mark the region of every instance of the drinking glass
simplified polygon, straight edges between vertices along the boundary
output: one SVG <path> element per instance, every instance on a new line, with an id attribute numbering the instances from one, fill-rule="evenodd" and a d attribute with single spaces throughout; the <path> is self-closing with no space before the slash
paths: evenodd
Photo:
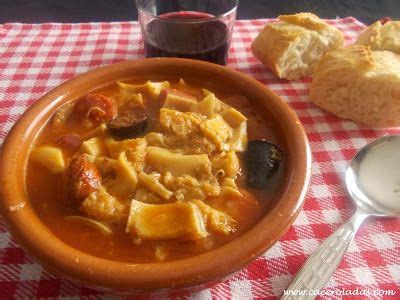
<path id="1" fill-rule="evenodd" d="M 144 44 L 145 57 L 177 57 L 203 60 L 223 65 L 226 64 L 232 32 L 236 17 L 236 11 L 238 4 L 238 0 L 136 0 L 136 5 L 138 9 L 138 17 L 141 27 Z"/>

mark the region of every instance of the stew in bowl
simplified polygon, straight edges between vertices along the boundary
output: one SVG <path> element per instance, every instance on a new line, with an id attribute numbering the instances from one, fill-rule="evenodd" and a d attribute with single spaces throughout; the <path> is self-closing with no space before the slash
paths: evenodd
<path id="1" fill-rule="evenodd" d="M 306 135 L 296 115 L 282 99 L 256 80 L 232 69 L 205 62 L 171 58 L 159 58 L 119 63 L 99 68 L 70 80 L 46 94 L 24 114 L 9 133 L 2 147 L 0 161 L 0 208 L 10 230 L 21 246 L 48 270 L 86 285 L 121 291 L 140 292 L 193 291 L 216 283 L 244 266 L 270 248 L 287 230 L 301 209 L 309 179 L 311 159 Z"/>
<path id="2" fill-rule="evenodd" d="M 221 93 L 207 90 L 182 78 L 174 81 L 115 82 L 85 95 L 59 108 L 40 134 L 30 155 L 27 174 L 27 188 L 32 204 L 41 218 L 56 235 L 71 246 L 96 256 L 116 260 L 134 262 L 150 262 L 178 259 L 211 250 L 233 239 L 256 223 L 270 205 L 282 180 L 282 173 L 277 170 L 284 157 L 280 149 L 269 141 L 275 140 L 273 131 L 254 109 L 246 97 L 237 93 Z"/>

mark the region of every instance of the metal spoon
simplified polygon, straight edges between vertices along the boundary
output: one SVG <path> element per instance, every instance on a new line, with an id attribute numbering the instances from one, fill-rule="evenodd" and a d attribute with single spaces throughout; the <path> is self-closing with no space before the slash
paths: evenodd
<path id="1" fill-rule="evenodd" d="M 281 299 L 313 299 L 317 296 L 312 294 L 316 291 L 322 289 L 336 270 L 349 245 L 363 221 L 369 216 L 390 217 L 400 217 L 400 197 L 398 203 L 390 203 L 381 195 L 374 193 L 371 194 L 370 188 L 360 181 L 360 170 L 363 162 L 368 155 L 368 163 L 363 164 L 363 175 L 372 171 L 371 156 L 394 150 L 400 151 L 400 136 L 387 136 L 378 139 L 364 146 L 354 157 L 347 168 L 345 176 L 346 186 L 351 199 L 355 202 L 357 208 L 353 216 L 326 239 L 312 254 L 295 277 L 286 291 L 306 291 L 305 295 L 284 295 Z M 389 170 L 384 174 L 380 173 L 375 175 L 373 179 L 381 182 L 383 190 L 388 191 L 388 187 L 394 192 L 399 192 L 398 187 L 388 186 L 389 182 L 394 182 L 388 178 L 382 179 L 385 175 L 390 174 L 390 170 L 396 170 L 400 169 L 399 162 L 396 158 L 398 154 L 394 155 L 385 155 L 379 162 L 384 170 Z M 395 179 L 400 181 L 400 177 Z M 370 170 L 366 170 L 369 166 Z"/>

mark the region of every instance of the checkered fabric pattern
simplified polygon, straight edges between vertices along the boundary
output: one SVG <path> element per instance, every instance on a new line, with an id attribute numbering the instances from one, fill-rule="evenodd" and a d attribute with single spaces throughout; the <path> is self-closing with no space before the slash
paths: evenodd
<path id="1" fill-rule="evenodd" d="M 357 150 L 377 137 L 389 134 L 400 134 L 400 128 L 378 130 L 362 127 L 350 121 L 342 120 L 317 108 L 309 99 L 308 90 L 310 80 L 286 81 L 277 79 L 251 55 L 250 44 L 262 27 L 272 20 L 237 20 L 233 38 L 228 66 L 239 70 L 259 80 L 281 96 L 297 113 L 309 137 L 313 158 L 311 182 L 304 206 L 297 219 L 280 241 L 263 255 L 229 280 L 213 287 L 189 296 L 194 299 L 273 299 L 279 296 L 315 248 L 354 212 L 354 208 L 346 195 L 344 185 L 344 172 L 347 164 Z M 0 144 L 20 115 L 46 92 L 74 76 L 100 66 L 126 60 L 131 60 L 143 57 L 140 29 L 137 22 L 116 23 L 62 24 L 0 24 Z M 351 245 L 347 254 L 327 286 L 330 289 L 395 289 L 400 298 L 400 221 L 395 219 L 369 219 L 362 228 Z M 0 219 L 0 298 L 64 297 L 108 298 L 112 295 L 89 289 L 50 274 L 29 258 L 11 237 L 2 219 Z M 353 18 L 328 20 L 344 32 L 349 44 L 365 26 Z"/>

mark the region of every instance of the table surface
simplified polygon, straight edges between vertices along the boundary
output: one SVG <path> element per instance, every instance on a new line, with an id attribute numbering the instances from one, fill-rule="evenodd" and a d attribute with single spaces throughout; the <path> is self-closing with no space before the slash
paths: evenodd
<path id="1" fill-rule="evenodd" d="M 228 66 L 239 70 L 257 79 L 278 94 L 295 110 L 307 133 L 310 143 L 313 158 L 311 182 L 303 208 L 295 222 L 284 236 L 271 249 L 229 280 L 213 287 L 192 295 L 191 299 L 275 299 L 290 282 L 312 251 L 349 217 L 354 209 L 346 194 L 344 186 L 344 173 L 346 166 L 356 151 L 368 142 L 382 135 L 400 134 L 400 128 L 377 130 L 360 126 L 350 121 L 340 119 L 321 110 L 312 103 L 308 96 L 309 79 L 293 81 L 279 80 L 270 72 L 251 54 L 250 43 L 268 20 L 247 21 L 238 21 L 234 31 Z M 117 23 L 65 24 L 7 24 L 0 27 L 0 145 L 13 124 L 25 110 L 50 89 L 77 75 L 99 66 L 121 61 L 142 58 L 144 52 L 137 22 Z M 328 290 L 343 289 L 349 290 L 366 289 L 371 292 L 375 290 L 396 290 L 400 296 L 400 219 L 371 219 L 366 222 L 350 247 L 344 259 L 327 286 Z M 108 296 L 100 292 L 86 288 L 48 273 L 19 247 L 6 228 L 4 220 L 0 219 L 0 299 L 44 297 L 85 297 L 91 299 Z M 366 27 L 352 18 L 328 21 L 344 32 L 348 44 Z"/>
<path id="2" fill-rule="evenodd" d="M 134 0 L 43 0 L 0 0 L 0 23 L 11 22 L 36 23 L 51 22 L 77 22 L 122 21 L 137 20 L 137 15 Z M 288 14 L 303 11 L 309 11 L 315 13 L 321 17 L 332 19 L 338 17 L 354 16 L 365 24 L 369 24 L 381 18 L 388 16 L 394 19 L 400 19 L 400 0 L 240 0 L 238 15 L 239 19 L 273 18 L 281 14 Z"/>

